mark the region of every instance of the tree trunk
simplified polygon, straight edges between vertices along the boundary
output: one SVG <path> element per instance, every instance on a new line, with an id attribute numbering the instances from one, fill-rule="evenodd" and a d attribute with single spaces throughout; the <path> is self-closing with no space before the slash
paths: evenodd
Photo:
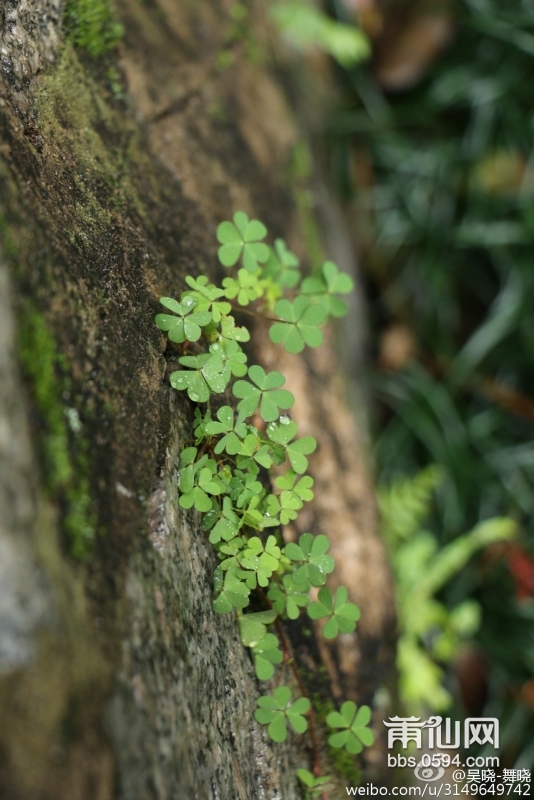
<path id="1" fill-rule="evenodd" d="M 306 245 L 302 215 L 303 178 L 290 169 L 300 134 L 280 81 L 269 63 L 263 6 L 253 6 L 239 31 L 226 0 L 121 0 L 118 9 L 126 34 L 118 50 L 95 59 L 71 43 L 82 40 L 71 27 L 62 32 L 62 0 L 7 0 L 0 12 L 0 237 L 0 616 L 0 797 L 4 800 L 132 800 L 298 798 L 295 767 L 310 767 L 306 743 L 272 744 L 253 716 L 260 690 L 247 652 L 240 643 L 234 615 L 218 616 L 212 610 L 212 576 L 216 560 L 196 515 L 178 507 L 176 457 L 192 429 L 192 404 L 168 388 L 164 338 L 153 323 L 160 295 L 180 293 L 185 275 L 211 270 L 215 260 L 215 225 L 240 208 L 256 215 L 301 253 Z M 306 528 L 329 534 L 338 566 L 331 585 L 344 581 L 363 611 L 358 631 L 335 646 L 318 645 L 294 629 L 294 646 L 314 688 L 328 698 L 368 701 L 387 678 L 392 658 L 392 602 L 389 574 L 376 529 L 376 512 L 357 430 L 343 403 L 344 386 L 332 344 L 303 357 L 278 356 L 263 339 L 259 356 L 266 367 L 280 365 L 297 400 L 294 415 L 304 434 L 313 433 L 320 443 L 310 467 L 316 482 L 316 501 L 305 520 Z M 91 30 L 85 49 L 103 50 L 105 25 Z M 366 758 L 371 774 L 380 775 L 383 765 L 379 745 Z M 325 760 L 340 788 L 349 780 L 325 750 Z M 68 20 L 84 7 L 84 0 L 72 0 Z"/>

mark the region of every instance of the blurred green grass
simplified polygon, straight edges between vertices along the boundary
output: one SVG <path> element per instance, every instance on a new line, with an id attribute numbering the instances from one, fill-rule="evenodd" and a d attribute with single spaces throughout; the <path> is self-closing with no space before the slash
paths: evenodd
<path id="1" fill-rule="evenodd" d="M 507 515 L 519 523 L 522 538 L 511 548 L 494 546 L 472 560 L 439 591 L 439 601 L 450 610 L 471 599 L 481 604 L 481 623 L 475 638 L 484 663 L 486 699 L 479 714 L 501 719 L 503 767 L 528 768 L 534 764 L 534 391 L 534 3 L 530 0 L 461 0 L 441 7 L 449 19 L 451 38 L 412 84 L 392 91 L 381 85 L 378 55 L 372 63 L 338 71 L 343 100 L 330 122 L 330 165 L 353 227 L 365 275 L 373 332 L 371 383 L 375 400 L 375 458 L 378 484 L 386 488 L 403 478 L 412 477 L 431 464 L 439 465 L 442 475 L 426 525 L 442 549 L 485 519 Z M 350 16 L 339 0 L 331 7 L 345 22 Z M 460 697 L 452 671 L 444 683 Z M 403 3 L 406 19 L 416 6 Z"/>

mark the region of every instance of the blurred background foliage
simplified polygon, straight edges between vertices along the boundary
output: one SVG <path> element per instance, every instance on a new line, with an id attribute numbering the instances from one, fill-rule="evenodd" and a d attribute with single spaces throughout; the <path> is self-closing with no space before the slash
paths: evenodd
<path id="1" fill-rule="evenodd" d="M 385 538 L 389 547 L 396 583 L 400 633 L 398 656 L 401 695 L 409 714 L 450 707 L 446 714 L 499 717 L 501 724 L 501 767 L 531 768 L 534 764 L 534 160 L 534 0 L 328 0 L 329 19 L 315 9 L 307 21 L 302 2 L 286 2 L 277 21 L 298 48 L 321 47 L 335 57 L 339 91 L 328 112 L 328 168 L 342 201 L 367 291 L 371 333 L 369 358 L 374 420 L 374 456 Z"/>
<path id="2" fill-rule="evenodd" d="M 331 118 L 329 164 L 344 204 L 362 266 L 369 301 L 372 342 L 370 358 L 374 412 L 375 464 L 381 499 L 384 532 L 390 548 L 397 587 L 400 628 L 398 660 L 402 695 L 410 711 L 421 712 L 421 704 L 443 710 L 452 695 L 456 705 L 447 713 L 498 717 L 501 722 L 502 766 L 527 768 L 534 765 L 534 314 L 534 104 L 534 2 L 530 0 L 410 0 L 380 4 L 371 0 L 333 0 L 330 11 L 339 21 L 358 23 L 372 44 L 372 58 L 363 64 L 338 69 L 342 101 Z M 512 542 L 510 522 L 488 519 L 505 516 L 516 522 L 521 532 Z M 449 566 L 429 588 L 430 577 L 449 559 Z M 472 644 L 461 646 L 461 640 L 471 636 Z"/>

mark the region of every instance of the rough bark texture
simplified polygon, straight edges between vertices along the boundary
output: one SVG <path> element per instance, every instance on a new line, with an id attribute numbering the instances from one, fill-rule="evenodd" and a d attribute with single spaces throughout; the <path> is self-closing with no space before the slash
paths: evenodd
<path id="1" fill-rule="evenodd" d="M 180 292 L 185 274 L 208 270 L 215 262 L 215 225 L 240 207 L 255 214 L 302 253 L 305 243 L 290 159 L 299 134 L 283 91 L 264 58 L 252 60 L 247 41 L 260 41 L 260 56 L 269 49 L 258 32 L 265 29 L 262 7 L 252 7 L 245 28 L 237 32 L 229 1 L 121 0 L 118 12 L 127 32 L 118 52 L 95 62 L 63 40 L 60 0 L 8 0 L 0 10 L 0 218 L 3 253 L 0 269 L 0 796 L 3 800 L 132 800 L 297 798 L 295 766 L 309 766 L 306 744 L 273 745 L 252 718 L 259 690 L 247 652 L 240 645 L 234 616 L 220 618 L 211 609 L 211 578 L 215 561 L 196 514 L 183 512 L 177 504 L 177 453 L 191 433 L 192 405 L 167 387 L 164 338 L 153 325 L 159 295 Z M 332 346 L 299 360 L 279 354 L 265 341 L 259 350 L 266 367 L 281 366 L 297 399 L 295 414 L 303 433 L 317 436 L 320 447 L 310 463 L 319 499 L 302 524 L 330 535 L 339 568 L 332 582 L 346 582 L 363 611 L 359 631 L 330 649 L 305 642 L 296 628 L 294 643 L 313 684 L 329 695 L 369 701 L 391 665 L 392 603 L 388 570 L 377 534 L 374 503 L 355 426 L 343 404 L 344 391 Z M 79 562 L 71 553 L 83 550 L 91 531 L 97 531 L 90 559 Z M 383 767 L 379 747 L 368 758 L 368 767 L 378 776 Z M 325 754 L 340 788 L 346 779 Z"/>

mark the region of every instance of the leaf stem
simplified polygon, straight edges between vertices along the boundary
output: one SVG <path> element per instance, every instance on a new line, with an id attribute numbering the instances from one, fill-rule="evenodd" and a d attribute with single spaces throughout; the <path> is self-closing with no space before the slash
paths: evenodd
<path id="1" fill-rule="evenodd" d="M 289 665 L 298 685 L 302 696 L 310 700 L 308 693 L 297 666 L 295 659 L 291 654 L 290 646 L 282 625 L 278 617 L 273 621 L 281 641 L 284 655 L 284 661 Z M 313 763 L 313 774 L 320 777 L 323 773 L 320 760 L 318 743 L 315 728 L 315 713 L 313 705 L 310 701 L 310 708 L 307 714 L 309 718 L 309 724 L 308 728 L 312 747 Z M 270 609 L 274 606 L 262 590 L 258 586 L 257 590 L 263 600 Z M 322 800 L 329 800 L 327 793 L 322 792 Z"/>
<path id="2" fill-rule="evenodd" d="M 244 308 L 238 305 L 231 304 L 232 310 L 241 313 L 247 314 L 254 317 L 274 322 L 279 322 L 284 321 L 279 318 L 276 318 L 259 312 Z"/>

